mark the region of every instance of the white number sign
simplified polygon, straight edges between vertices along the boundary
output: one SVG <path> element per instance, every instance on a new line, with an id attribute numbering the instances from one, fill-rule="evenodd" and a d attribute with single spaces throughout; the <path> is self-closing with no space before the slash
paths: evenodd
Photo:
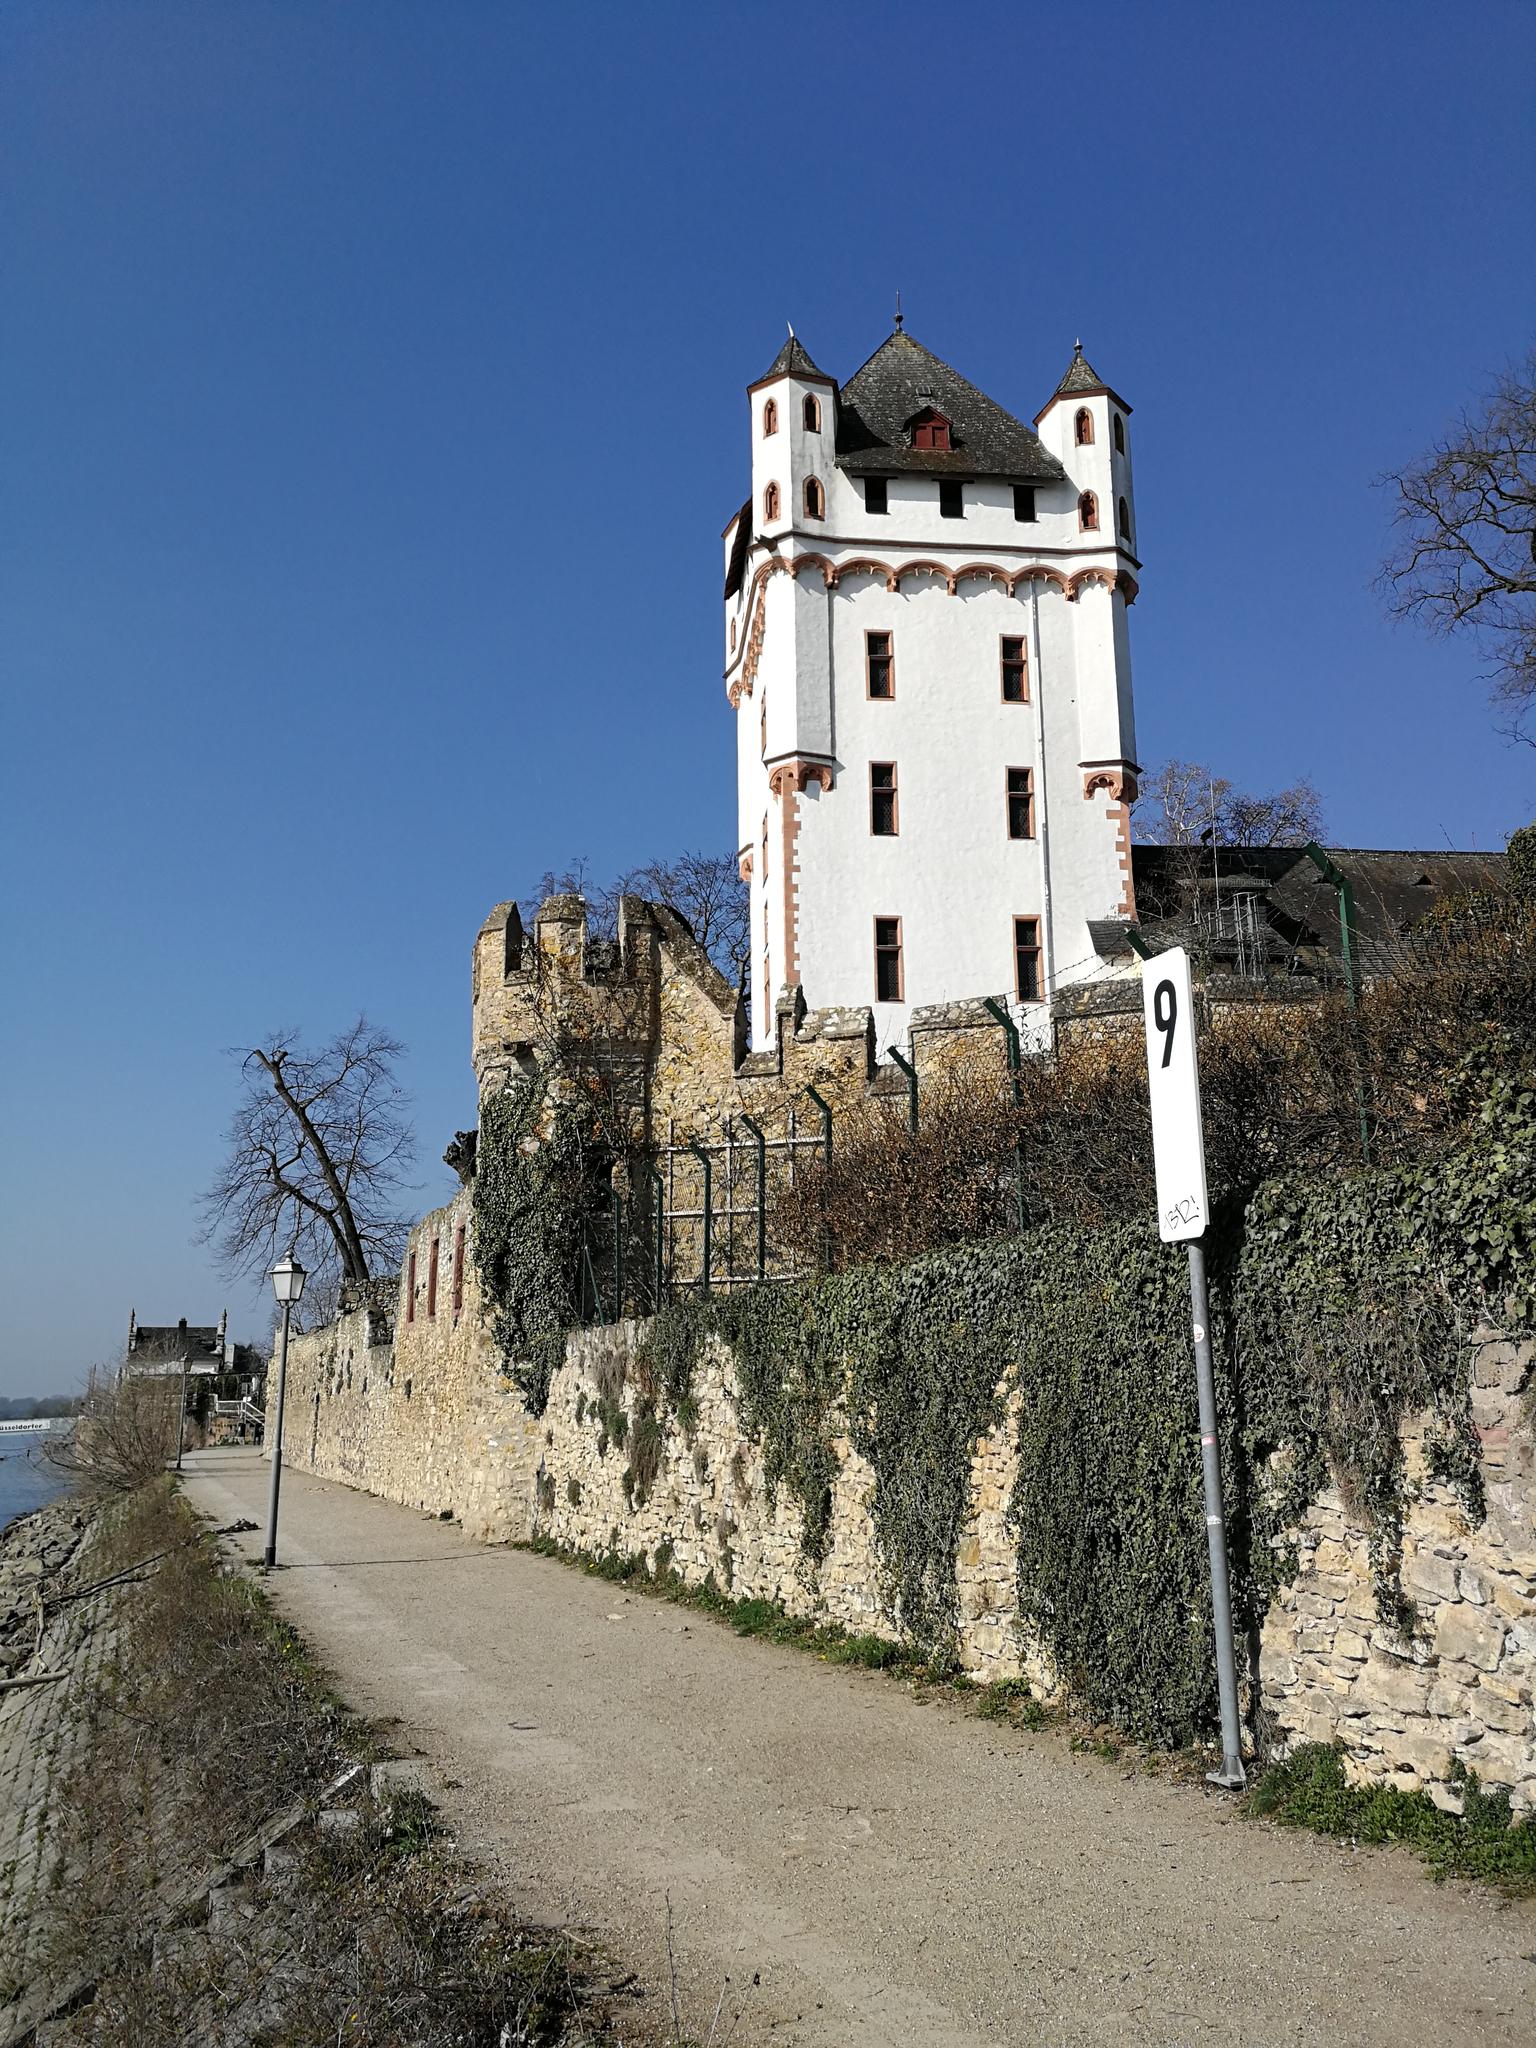
<path id="1" fill-rule="evenodd" d="M 1177 947 L 1143 962 L 1143 990 L 1160 1234 L 1164 1241 L 1182 1241 L 1200 1236 L 1209 1220 L 1202 1121 L 1189 962 L 1185 950 Z"/>

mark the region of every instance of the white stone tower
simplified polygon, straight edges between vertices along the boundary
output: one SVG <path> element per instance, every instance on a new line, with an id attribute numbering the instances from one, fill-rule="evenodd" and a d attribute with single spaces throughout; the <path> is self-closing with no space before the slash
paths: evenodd
<path id="1" fill-rule="evenodd" d="M 749 387 L 752 494 L 725 531 L 726 688 L 737 713 L 740 861 L 751 882 L 753 1048 L 771 1044 L 781 992 L 800 988 L 810 1007 L 873 1005 L 880 1048 L 904 1042 L 913 1007 L 1005 995 L 1021 1022 L 1039 1031 L 1055 992 L 1096 972 L 1095 924 L 1133 916 L 1128 817 L 1136 771 L 1126 613 L 1139 575 L 1126 405 L 1077 352 L 1032 430 L 900 330 L 895 331 L 844 387 L 818 369 L 793 333 L 764 377 Z"/>

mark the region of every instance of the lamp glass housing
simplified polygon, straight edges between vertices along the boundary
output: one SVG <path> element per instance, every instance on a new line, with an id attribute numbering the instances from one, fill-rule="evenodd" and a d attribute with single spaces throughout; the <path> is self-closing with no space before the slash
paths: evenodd
<path id="1" fill-rule="evenodd" d="M 301 1298 L 307 1277 L 307 1271 L 297 1259 L 290 1254 L 276 1264 L 270 1273 L 276 1298 L 279 1304 L 297 1304 Z"/>

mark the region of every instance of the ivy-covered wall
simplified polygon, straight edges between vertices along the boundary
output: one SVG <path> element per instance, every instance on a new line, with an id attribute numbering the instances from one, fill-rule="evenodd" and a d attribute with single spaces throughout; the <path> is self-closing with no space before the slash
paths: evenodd
<path id="1" fill-rule="evenodd" d="M 492 1538 L 546 1534 L 577 1550 L 643 1552 L 657 1565 L 864 1629 L 904 1635 L 986 1678 L 1014 1675 L 1151 1738 L 1177 1742 L 1213 1722 L 1213 1666 L 1184 1258 L 1139 1224 L 1089 1233 L 1062 1226 L 889 1268 L 678 1303 L 652 1321 L 573 1335 L 528 1417 L 477 1303 L 429 1363 L 418 1326 L 398 1321 L 389 1409 L 346 1477 L 401 1499 L 451 1509 Z M 1265 1740 L 1338 1735 L 1362 1775 L 1428 1785 L 1449 1803 L 1454 1760 L 1536 1806 L 1536 1567 L 1532 1459 L 1536 1246 L 1536 1092 L 1505 1083 L 1490 1096 L 1475 1145 L 1430 1167 L 1272 1184 L 1219 1226 L 1211 1251 L 1222 1442 L 1250 1710 Z M 405 1356 L 416 1358 L 412 1398 L 400 1395 Z M 353 1386 L 321 1401 L 357 1407 Z"/>

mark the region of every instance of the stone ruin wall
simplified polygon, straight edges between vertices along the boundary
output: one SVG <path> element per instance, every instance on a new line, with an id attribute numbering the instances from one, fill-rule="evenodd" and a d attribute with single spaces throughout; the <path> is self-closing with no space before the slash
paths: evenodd
<path id="1" fill-rule="evenodd" d="M 394 1344 L 368 1344 L 364 1311 L 292 1345 L 285 1457 L 293 1464 L 433 1514 L 451 1514 L 476 1541 L 523 1542 L 542 1535 L 573 1551 L 660 1556 L 687 1581 L 775 1601 L 795 1613 L 894 1638 L 870 1509 L 874 1472 L 839 1434 L 830 1546 L 819 1569 L 802 1556 L 800 1511 L 785 1487 L 768 1500 L 760 1448 L 745 1435 L 730 1355 L 712 1346 L 696 1370 L 697 1424 L 691 1441 L 668 1419 L 654 1486 L 638 1505 L 625 1483 L 628 1447 L 601 1446 L 603 1397 L 622 1399 L 631 1424 L 643 1392 L 634 1322 L 573 1333 L 542 1419 L 529 1418 L 499 1372 L 468 1277 L 463 1315 L 397 1325 Z M 1366 1530 L 1331 1489 L 1317 1499 L 1298 1532 L 1299 1572 L 1279 1593 L 1261 1631 L 1260 1694 L 1271 1744 L 1340 1739 L 1360 1780 L 1426 1787 L 1446 1806 L 1457 1803 L 1448 1779 L 1454 1757 L 1513 1791 L 1517 1810 L 1536 1810 L 1536 1467 L 1531 1396 L 1536 1384 L 1536 1346 L 1515 1347 L 1486 1334 L 1477 1348 L 1474 1395 L 1489 1513 L 1474 1529 L 1449 1488 L 1424 1473 L 1418 1424 L 1405 1437 L 1414 1497 L 1407 1519 L 1403 1582 L 1419 1613 L 1411 1638 L 1382 1627 L 1375 1613 Z M 1016 1471 L 1012 1401 L 1001 1426 L 974 1449 L 970 1510 L 957 1556 L 961 1664 L 980 1682 L 1023 1675 L 1043 1700 L 1058 1690 L 1047 1657 L 1019 1632 L 1008 1506 Z M 463 1198 L 427 1221 L 449 1241 Z"/>
<path id="2" fill-rule="evenodd" d="M 468 1191 L 415 1227 L 416 1314 L 408 1314 L 403 1273 L 392 1299 L 356 1309 L 291 1345 L 285 1457 L 296 1466 L 458 1522 L 475 1541 L 518 1542 L 540 1534 L 576 1551 L 663 1554 L 689 1583 L 715 1583 L 862 1631 L 892 1635 L 870 1509 L 874 1473 L 840 1436 L 829 1553 L 817 1571 L 801 1555 L 799 1512 L 785 1488 L 767 1500 L 760 1450 L 745 1438 L 730 1356 L 714 1348 L 697 1369 L 698 1426 L 690 1443 L 669 1423 L 654 1489 L 639 1506 L 625 1493 L 626 1454 L 613 1444 L 601 1454 L 600 1378 L 636 1408 L 636 1324 L 574 1333 L 542 1419 L 528 1418 L 484 1330 L 475 1262 L 467 1242 L 462 1308 L 453 1313 L 452 1262 L 456 1229 L 472 1227 Z M 1453 1757 L 1536 1810 L 1536 1346 L 1512 1347 L 1487 1334 L 1477 1346 L 1473 1388 L 1489 1514 L 1472 1529 L 1452 1492 L 1424 1472 L 1421 1427 L 1405 1434 L 1414 1496 L 1405 1531 L 1404 1583 L 1419 1620 L 1407 1641 L 1376 1620 L 1366 1531 L 1333 1490 L 1318 1498 L 1298 1532 L 1299 1573 L 1276 1599 L 1261 1634 L 1260 1696 L 1273 1742 L 1342 1739 L 1359 1778 L 1428 1787 L 1446 1805 Z M 874 1069 L 868 1011 L 804 1012 L 792 990 L 782 998 L 777 1048 L 742 1058 L 734 995 L 672 914 L 627 898 L 617 956 L 589 959 L 580 899 L 549 902 L 532 936 L 513 928 L 514 906 L 499 906 L 476 939 L 473 1050 L 482 1092 L 544 1061 L 559 1029 L 610 1035 L 642 1056 L 644 1115 L 652 1135 L 714 1135 L 727 1113 L 781 1118 L 812 1082 L 844 1109 L 901 1078 Z M 961 1662 L 981 1682 L 1024 1675 L 1043 1699 L 1056 1690 L 1046 1659 L 1018 1633 L 1013 1550 L 1005 1520 L 1016 1470 L 1013 1410 L 974 1453 L 971 1510 L 957 1556 Z M 914 1013 L 913 1056 L 924 1079 L 961 1064 L 1002 1068 L 1004 1034 L 977 1004 Z M 441 1258 L 437 1314 L 426 1312 L 432 1239 Z"/>

